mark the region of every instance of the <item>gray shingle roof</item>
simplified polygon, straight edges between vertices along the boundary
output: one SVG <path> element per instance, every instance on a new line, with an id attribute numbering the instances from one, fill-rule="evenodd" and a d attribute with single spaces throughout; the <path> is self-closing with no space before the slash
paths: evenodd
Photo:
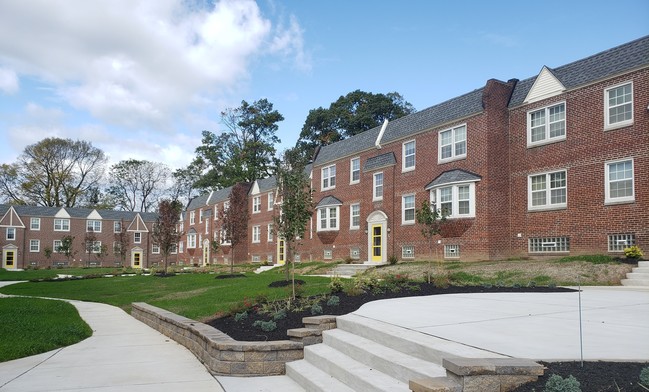
<path id="1" fill-rule="evenodd" d="M 257 180 L 260 192 L 266 192 L 270 190 L 275 189 L 277 186 L 276 177 L 274 176 L 270 176 L 270 177 L 262 179 Z"/>
<path id="2" fill-rule="evenodd" d="M 475 181 L 479 181 L 481 178 L 481 176 L 464 170 L 457 169 L 444 172 L 428 184 L 425 188 L 427 190 L 442 185 L 462 182 Z"/>
<path id="3" fill-rule="evenodd" d="M 563 85 L 568 90 L 641 67 L 649 65 L 649 35 L 594 55 L 553 69 L 547 67 Z M 537 76 L 518 82 L 511 97 L 509 107 L 515 107 L 523 103 Z"/>
<path id="4" fill-rule="evenodd" d="M 316 208 L 327 206 L 333 206 L 340 205 L 344 204 L 340 200 L 333 196 L 325 196 L 316 206 Z"/>
<path id="5" fill-rule="evenodd" d="M 15 205 L 14 208 L 19 216 L 48 217 L 53 217 L 60 211 L 62 207 L 30 206 L 19 205 Z M 138 212 L 110 210 L 96 210 L 104 220 L 122 220 L 129 221 L 135 218 Z M 80 208 L 75 208 L 65 207 L 65 211 L 73 218 L 85 219 L 94 209 Z M 157 213 L 153 212 L 139 212 L 140 215 L 144 221 L 155 221 L 157 218 Z M 9 209 L 11 205 L 0 204 L 0 217 L 4 215 Z"/>
<path id="6" fill-rule="evenodd" d="M 370 171 L 389 166 L 396 165 L 396 158 L 393 152 L 387 153 L 372 157 L 366 160 L 363 166 L 363 171 L 366 172 Z"/>

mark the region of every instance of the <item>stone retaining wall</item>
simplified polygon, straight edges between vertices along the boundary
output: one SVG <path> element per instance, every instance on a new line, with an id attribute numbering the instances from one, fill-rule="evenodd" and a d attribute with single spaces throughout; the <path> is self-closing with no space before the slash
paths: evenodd
<path id="1" fill-rule="evenodd" d="M 247 342 L 237 341 L 220 331 L 210 326 L 175 314 L 145 303 L 133 303 L 131 315 L 135 318 L 174 340 L 189 349 L 197 358 L 203 362 L 210 372 L 216 375 L 247 376 L 260 376 L 285 374 L 285 363 L 303 358 L 303 343 L 295 341 Z"/>

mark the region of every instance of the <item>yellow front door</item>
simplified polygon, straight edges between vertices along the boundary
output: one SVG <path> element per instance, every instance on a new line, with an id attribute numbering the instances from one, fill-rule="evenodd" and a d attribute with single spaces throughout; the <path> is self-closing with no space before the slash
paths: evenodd
<path id="1" fill-rule="evenodd" d="M 371 249 L 372 247 L 371 262 L 383 262 L 382 237 L 382 225 L 378 224 L 376 225 L 372 225 L 372 244 Z"/>
<path id="2" fill-rule="evenodd" d="M 16 268 L 15 262 L 16 262 L 15 258 L 16 252 L 15 250 L 5 250 L 4 252 L 3 263 L 3 267 L 6 269 L 12 269 Z"/>
<path id="3" fill-rule="evenodd" d="M 141 268 L 141 252 L 134 252 L 132 256 L 132 262 L 133 268 Z"/>
<path id="4" fill-rule="evenodd" d="M 285 263 L 285 242 L 283 239 L 279 239 L 278 242 L 278 247 L 277 264 L 282 265 L 286 264 Z"/>

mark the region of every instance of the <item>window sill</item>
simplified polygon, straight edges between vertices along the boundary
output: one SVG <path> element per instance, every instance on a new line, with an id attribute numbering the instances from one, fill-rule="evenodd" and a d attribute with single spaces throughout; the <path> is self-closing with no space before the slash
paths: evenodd
<path id="1" fill-rule="evenodd" d="M 351 185 L 355 185 L 360 183 L 360 179 L 359 181 L 352 181 L 348 184 Z"/>
<path id="2" fill-rule="evenodd" d="M 528 212 L 537 212 L 554 211 L 567 210 L 567 206 L 565 205 L 560 205 L 562 206 L 557 206 L 537 207 L 533 207 L 535 208 L 528 207 Z"/>
<path id="3" fill-rule="evenodd" d="M 560 138 L 548 139 L 542 141 L 534 142 L 530 143 L 529 141 L 527 144 L 527 148 L 529 149 L 537 147 L 556 143 L 566 141 L 566 137 L 564 136 Z"/>
<path id="4" fill-rule="evenodd" d="M 331 187 L 325 188 L 321 188 L 321 192 L 327 191 L 335 189 L 335 186 Z"/>
<path id="5" fill-rule="evenodd" d="M 408 168 L 402 168 L 401 174 L 402 173 L 406 173 L 415 171 L 415 167 L 410 167 Z"/>
<path id="6" fill-rule="evenodd" d="M 438 159 L 438 164 L 443 164 L 466 159 L 466 155 L 463 155 L 459 156 L 450 158 L 442 159 Z"/>
<path id="7" fill-rule="evenodd" d="M 634 123 L 633 119 L 632 121 L 628 121 L 614 124 L 610 125 L 605 125 L 604 127 L 604 131 L 610 131 L 632 126 Z"/>
<path id="8" fill-rule="evenodd" d="M 605 200 L 605 201 L 604 205 L 609 206 L 615 205 L 628 204 L 635 203 L 635 199 L 625 199 L 623 200 Z"/>
<path id="9" fill-rule="evenodd" d="M 415 224 L 414 220 L 413 222 L 403 222 L 402 220 L 401 225 L 402 226 L 410 226 L 415 225 Z"/>

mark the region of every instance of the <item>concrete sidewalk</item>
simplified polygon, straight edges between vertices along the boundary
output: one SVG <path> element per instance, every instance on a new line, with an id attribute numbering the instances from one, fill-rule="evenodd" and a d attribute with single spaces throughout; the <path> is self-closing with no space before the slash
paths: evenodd
<path id="1" fill-rule="evenodd" d="M 69 301 L 78 309 L 81 316 L 94 331 L 91 337 L 77 344 L 35 356 L 0 363 L 0 392 L 18 391 L 23 392 L 48 391 L 147 391 L 205 391 L 216 392 L 223 391 L 222 387 L 198 360 L 187 349 L 135 319 L 120 309 L 109 305 L 76 301 Z"/>

